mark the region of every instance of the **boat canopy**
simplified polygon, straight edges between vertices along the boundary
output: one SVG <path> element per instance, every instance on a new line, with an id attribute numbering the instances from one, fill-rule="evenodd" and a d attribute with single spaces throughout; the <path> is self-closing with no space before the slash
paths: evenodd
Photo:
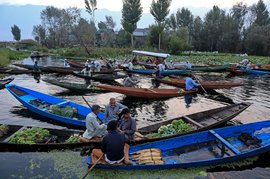
<path id="1" fill-rule="evenodd" d="M 135 55 L 140 55 L 157 57 L 166 58 L 170 56 L 170 54 L 160 53 L 153 52 L 143 51 L 134 50 L 131 52 Z"/>

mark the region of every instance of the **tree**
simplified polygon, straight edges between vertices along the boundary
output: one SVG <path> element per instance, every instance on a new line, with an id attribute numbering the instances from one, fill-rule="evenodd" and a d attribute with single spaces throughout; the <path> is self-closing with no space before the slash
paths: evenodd
<path id="1" fill-rule="evenodd" d="M 182 10 L 178 9 L 176 15 L 177 26 L 180 27 L 189 27 L 190 25 L 191 23 L 192 25 L 193 20 L 193 16 L 190 10 L 189 10 L 185 8 L 180 9 Z"/>
<path id="2" fill-rule="evenodd" d="M 21 32 L 20 28 L 16 25 L 15 24 L 12 28 L 11 26 L 11 31 L 13 35 L 14 39 L 14 40 L 19 41 L 20 41 L 21 37 Z"/>
<path id="3" fill-rule="evenodd" d="M 169 9 L 171 2 L 171 0 L 157 0 L 157 2 L 156 2 L 153 0 L 150 8 L 150 12 L 154 17 L 156 22 L 157 22 L 159 29 L 159 45 L 158 47 L 160 51 L 161 38 L 161 34 L 164 28 L 164 22 L 166 18 L 166 17 L 169 13 Z"/>
<path id="4" fill-rule="evenodd" d="M 264 4 L 263 0 L 259 0 L 256 6 L 256 18 L 254 23 L 255 23 L 260 26 L 266 25 L 270 23 L 269 14 L 269 13 L 265 4 Z"/>
<path id="5" fill-rule="evenodd" d="M 46 32 L 45 28 L 41 25 L 37 25 L 33 27 L 33 31 L 32 33 L 36 41 L 40 43 L 38 44 L 45 45 L 46 33 Z"/>
<path id="6" fill-rule="evenodd" d="M 142 14 L 142 9 L 140 0 L 123 0 L 122 17 L 121 23 L 125 31 L 129 33 L 131 36 L 131 47 L 135 46 L 134 45 L 133 38 L 133 33 L 134 31 L 137 27 L 137 23 L 140 19 Z"/>
<path id="7" fill-rule="evenodd" d="M 91 18 L 91 22 L 92 20 L 95 24 L 95 12 L 97 9 L 97 1 L 95 0 L 85 0 L 85 4 L 86 12 L 90 14 Z"/>
<path id="8" fill-rule="evenodd" d="M 85 48 L 85 50 L 89 56 L 91 54 L 91 50 L 90 49 L 92 43 L 93 45 L 93 40 L 96 32 L 96 28 L 93 22 L 94 21 L 90 21 L 90 23 L 86 20 L 80 17 L 78 25 L 75 28 L 75 33 L 76 37 L 81 45 Z"/>
<path id="9" fill-rule="evenodd" d="M 113 19 L 112 16 L 105 16 L 106 20 L 106 24 L 108 29 L 114 29 L 116 25 L 116 24 Z"/>
<path id="10" fill-rule="evenodd" d="M 108 28 L 106 22 L 100 21 L 98 24 L 98 28 L 101 29 L 107 29 Z"/>
<path id="11" fill-rule="evenodd" d="M 191 33 L 192 37 L 192 44 L 195 50 L 202 50 L 202 38 L 203 26 L 203 22 L 199 16 L 197 16 L 194 20 L 193 29 Z"/>

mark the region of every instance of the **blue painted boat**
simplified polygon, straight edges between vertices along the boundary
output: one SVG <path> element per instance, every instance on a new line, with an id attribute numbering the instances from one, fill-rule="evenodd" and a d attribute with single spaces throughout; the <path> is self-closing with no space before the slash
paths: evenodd
<path id="1" fill-rule="evenodd" d="M 187 70 L 164 70 L 166 71 L 162 71 L 161 74 L 162 75 L 187 75 L 191 74 L 191 72 Z M 149 70 L 139 69 L 136 69 L 132 70 L 126 70 L 131 73 L 143 74 L 147 75 L 151 75 L 157 71 L 158 70 Z"/>
<path id="2" fill-rule="evenodd" d="M 42 93 L 29 89 L 19 86 L 12 84 L 6 84 L 6 89 L 19 101 L 29 110 L 42 116 L 44 116 L 67 125 L 69 125 L 80 128 L 85 128 L 85 118 L 91 111 L 91 109 L 82 105 L 66 100 L 49 95 Z M 50 105 L 57 105 L 62 107 L 66 107 L 68 105 L 77 109 L 78 113 L 77 118 L 71 118 L 58 115 L 48 112 Z M 98 115 L 99 120 L 100 119 L 104 119 L 104 113 L 100 112 Z"/>
<path id="3" fill-rule="evenodd" d="M 270 75 L 270 72 L 266 71 L 257 70 L 251 69 L 247 69 L 241 68 L 241 70 L 250 74 L 261 75 Z"/>
<path id="4" fill-rule="evenodd" d="M 227 127 L 181 136 L 164 140 L 137 145 L 130 147 L 130 157 L 134 159 L 132 155 L 140 152 L 140 150 L 150 149 L 154 148 L 160 150 L 161 157 L 163 164 L 139 164 L 132 159 L 132 165 L 105 165 L 99 164 L 94 167 L 98 168 L 115 169 L 157 169 L 180 168 L 187 168 L 194 167 L 209 166 L 231 162 L 240 160 L 255 156 L 270 151 L 270 120 L 266 121 L 258 122 L 236 126 Z M 91 157 L 88 156 L 87 161 L 90 166 Z M 247 140 L 243 140 L 245 135 L 251 137 L 245 137 Z M 145 155 L 144 156 L 139 159 L 142 160 Z M 250 139 L 252 138 L 253 144 Z M 253 138 L 256 137 L 256 140 Z"/>

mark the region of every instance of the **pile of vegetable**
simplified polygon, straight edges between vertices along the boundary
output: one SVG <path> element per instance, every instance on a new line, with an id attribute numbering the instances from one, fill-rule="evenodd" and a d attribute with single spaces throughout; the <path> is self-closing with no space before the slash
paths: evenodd
<path id="1" fill-rule="evenodd" d="M 170 81 L 170 77 L 166 76 L 167 77 L 162 78 L 162 80 L 169 81 Z"/>
<path id="2" fill-rule="evenodd" d="M 77 109 L 68 105 L 65 107 L 60 106 L 56 105 L 51 105 L 49 110 L 48 111 L 48 112 L 58 115 L 66 117 L 73 118 L 75 115 L 76 117 L 77 111 Z"/>
<path id="3" fill-rule="evenodd" d="M 6 125 L 0 125 L 0 137 L 1 137 L 7 134 L 7 133 L 9 129 L 10 128 Z"/>
<path id="4" fill-rule="evenodd" d="M 75 143 L 79 142 L 80 137 L 78 136 L 80 135 L 75 135 L 75 134 L 71 136 L 64 142 L 67 143 Z"/>
<path id="5" fill-rule="evenodd" d="M 9 142 L 11 143 L 22 144 L 29 144 L 42 143 L 44 141 L 45 137 L 48 137 L 50 135 L 48 130 L 36 127 L 31 127 L 33 128 L 28 128 L 18 132 L 11 138 Z"/>
<path id="6" fill-rule="evenodd" d="M 172 121 L 172 123 L 167 125 L 164 125 L 159 128 L 157 133 L 152 133 L 147 135 L 147 137 L 151 138 L 162 137 L 176 134 L 177 133 L 181 133 L 186 132 L 192 130 L 192 126 L 190 124 L 186 123 L 181 119 L 177 120 Z"/>
<path id="7" fill-rule="evenodd" d="M 139 65 L 135 65 L 134 68 L 135 69 L 141 70 L 145 70 L 146 68 L 143 66 Z"/>

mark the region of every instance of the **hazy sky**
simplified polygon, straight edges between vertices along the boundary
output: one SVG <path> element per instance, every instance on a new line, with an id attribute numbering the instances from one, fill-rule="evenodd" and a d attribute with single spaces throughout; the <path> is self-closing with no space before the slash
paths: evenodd
<path id="1" fill-rule="evenodd" d="M 190 6 L 198 8 L 201 7 L 205 7 L 210 8 L 214 5 L 218 5 L 221 8 L 231 7 L 237 2 L 242 1 L 240 0 L 172 0 L 171 8 L 169 9 L 173 10 L 176 9 L 180 7 L 186 7 Z M 23 5 L 27 4 L 38 5 L 51 5 L 59 7 L 66 7 L 75 6 L 81 8 L 85 7 L 84 6 L 84 0 L 11 0 L 0 0 L 0 4 L 14 4 Z M 100 9 L 104 8 L 108 9 L 112 11 L 121 11 L 122 7 L 122 0 L 97 0 L 97 7 Z M 141 0 L 141 3 L 143 7 L 144 12 L 149 12 L 149 8 L 152 1 L 153 0 Z M 248 5 L 250 5 L 258 2 L 258 0 L 241 0 Z"/>

